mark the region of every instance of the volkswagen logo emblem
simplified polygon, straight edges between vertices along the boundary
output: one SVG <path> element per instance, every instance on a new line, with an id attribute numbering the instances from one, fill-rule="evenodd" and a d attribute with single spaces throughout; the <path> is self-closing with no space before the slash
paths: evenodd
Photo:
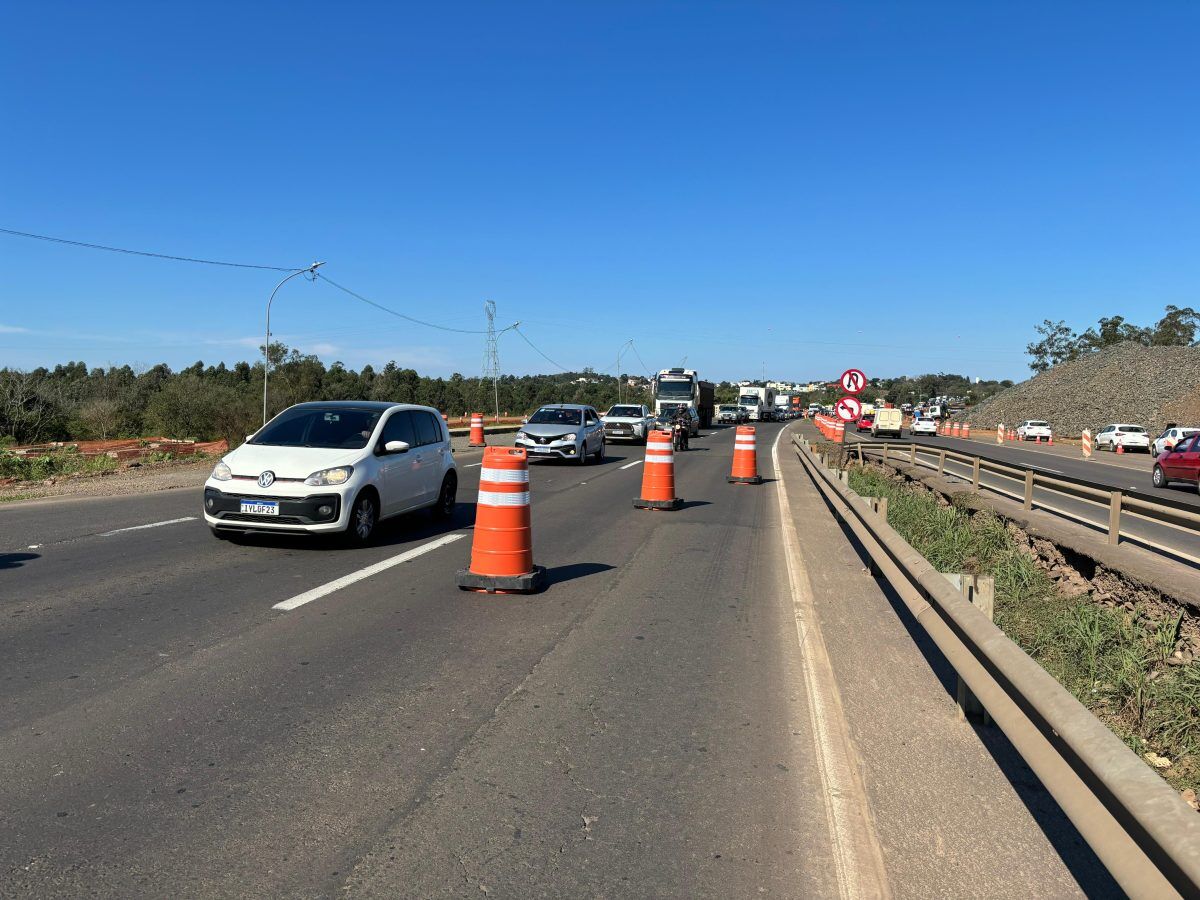
<path id="1" fill-rule="evenodd" d="M 274 472 L 268 470 L 261 473 L 257 480 L 258 487 L 267 488 L 271 486 L 275 480 L 275 476 Z"/>

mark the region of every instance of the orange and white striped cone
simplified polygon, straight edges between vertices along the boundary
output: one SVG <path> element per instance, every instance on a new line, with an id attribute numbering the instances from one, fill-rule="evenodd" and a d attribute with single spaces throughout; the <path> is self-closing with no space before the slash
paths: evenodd
<path id="1" fill-rule="evenodd" d="M 752 426 L 738 426 L 736 430 L 735 441 L 731 474 L 727 478 L 727 483 L 750 484 L 762 484 L 762 477 L 757 473 L 756 450 L 756 429 Z"/>
<path id="2" fill-rule="evenodd" d="M 833 439 L 834 443 L 844 443 L 846 423 L 840 420 L 834 425 L 834 430 Z"/>
<path id="3" fill-rule="evenodd" d="M 457 572 L 456 579 L 460 589 L 490 593 L 530 593 L 540 590 L 545 581 L 545 568 L 533 564 L 528 463 L 525 449 L 492 447 L 485 449 L 481 471 L 470 567 Z"/>
<path id="4" fill-rule="evenodd" d="M 963 423 L 961 431 L 961 437 L 964 439 L 970 439 L 970 427 L 969 423 Z"/>
<path id="5" fill-rule="evenodd" d="M 671 430 L 653 430 L 647 436 L 643 473 L 641 496 L 633 501 L 633 507 L 652 510 L 677 510 L 682 506 L 683 500 L 675 496 L 674 469 L 674 453 Z"/>
<path id="6" fill-rule="evenodd" d="M 1125 453 L 1123 442 L 1119 441 L 1118 440 L 1117 445 L 1116 454 L 1121 455 Z"/>
<path id="7" fill-rule="evenodd" d="M 958 438 L 961 434 L 961 427 L 960 423 L 956 422 L 952 424 L 952 436 Z"/>
<path id="8" fill-rule="evenodd" d="M 483 413 L 471 413 L 470 428 L 469 447 L 475 448 L 487 446 L 484 432 L 483 417 Z"/>

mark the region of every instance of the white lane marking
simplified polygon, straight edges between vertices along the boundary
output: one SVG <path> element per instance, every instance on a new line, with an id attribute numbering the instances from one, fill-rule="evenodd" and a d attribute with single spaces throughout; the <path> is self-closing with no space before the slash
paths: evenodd
<path id="1" fill-rule="evenodd" d="M 640 464 L 644 461 L 640 459 L 619 467 L 622 470 L 628 469 Z"/>
<path id="2" fill-rule="evenodd" d="M 350 585 L 460 539 L 465 535 L 461 533 L 451 533 L 385 560 L 349 574 L 274 605 L 273 609 L 290 611 Z"/>
<path id="3" fill-rule="evenodd" d="M 799 540 L 789 507 L 778 455 L 778 443 L 788 428 L 780 429 L 772 445 L 771 457 L 776 481 L 786 568 L 792 594 L 797 632 L 803 666 L 810 722 L 817 751 L 816 757 L 840 897 L 846 898 L 891 897 L 883 858 L 862 779 L 856 767 L 836 681 L 819 626 L 809 573 L 798 550 Z"/>
<path id="4" fill-rule="evenodd" d="M 478 467 L 482 466 L 482 462 L 477 463 L 469 464 L 463 467 L 463 468 L 467 468 Z"/>
<path id="5" fill-rule="evenodd" d="M 190 516 L 141 525 L 117 529 L 102 533 L 98 536 L 105 537 L 110 536 L 131 531 L 148 529 L 182 523 L 197 520 L 196 516 Z"/>

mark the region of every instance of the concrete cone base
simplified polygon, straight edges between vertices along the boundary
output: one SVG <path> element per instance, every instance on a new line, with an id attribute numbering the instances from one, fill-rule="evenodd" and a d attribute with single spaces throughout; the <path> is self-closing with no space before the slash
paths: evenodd
<path id="1" fill-rule="evenodd" d="M 460 589 L 488 593 L 532 593 L 540 591 L 544 587 L 546 568 L 535 565 L 531 573 L 513 576 L 492 576 L 476 574 L 467 569 L 456 572 L 456 581 Z"/>
<path id="2" fill-rule="evenodd" d="M 744 476 L 727 476 L 727 483 L 752 484 L 760 484 L 764 481 L 760 475 L 746 477 Z"/>
<path id="3" fill-rule="evenodd" d="M 683 498 L 675 498 L 671 500 L 658 501 L 641 499 L 640 498 L 633 501 L 634 508 L 657 510 L 678 510 L 683 505 Z"/>

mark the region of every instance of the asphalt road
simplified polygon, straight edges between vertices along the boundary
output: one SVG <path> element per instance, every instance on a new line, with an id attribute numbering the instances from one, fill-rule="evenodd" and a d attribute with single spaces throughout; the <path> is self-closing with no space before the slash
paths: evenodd
<path id="1" fill-rule="evenodd" d="M 678 455 L 677 484 L 687 506 L 675 513 L 637 511 L 642 449 L 612 446 L 603 466 L 533 465 L 534 560 L 550 569 L 548 590 L 535 596 L 485 596 L 458 591 L 453 573 L 468 562 L 479 453 L 463 453 L 459 511 L 448 526 L 415 514 L 385 528 L 376 546 L 350 551 L 322 541 L 266 536 L 237 544 L 215 541 L 199 518 L 200 488 L 140 496 L 18 503 L 0 510 L 0 896 L 547 896 L 794 897 L 838 894 L 846 837 L 830 816 L 825 729 L 814 726 L 814 696 L 841 716 L 854 747 L 842 763 L 864 766 L 864 804 L 896 894 L 1018 896 L 1037 883 L 1054 895 L 1107 891 L 1088 852 L 1002 740 L 958 721 L 944 675 L 913 637 L 808 488 L 791 488 L 804 535 L 800 558 L 823 586 L 809 628 L 828 616 L 835 682 L 817 686 L 797 641 L 797 608 L 782 549 L 777 488 L 727 485 L 733 430 L 720 430 Z M 285 613 L 276 604 L 411 550 L 412 557 Z M 779 426 L 760 427 L 760 469 L 773 476 L 768 450 Z M 924 834 L 912 816 L 926 806 L 939 812 Z M 880 678 L 899 689 L 880 711 Z M 864 638 L 872 666 L 858 665 Z"/>
<path id="2" fill-rule="evenodd" d="M 1073 476 L 1103 487 L 1133 490 L 1178 501 L 1200 508 L 1200 496 L 1193 487 L 1173 485 L 1159 489 L 1150 484 L 1148 474 L 1130 469 L 1127 465 L 1051 455 L 1033 448 L 1006 445 L 1002 446 L 942 437 L 928 439 L 923 436 L 916 439 L 918 464 L 937 470 L 937 448 L 942 447 L 999 461 L 1033 467 L 1052 474 Z M 1121 521 L 1122 541 L 1130 540 L 1185 564 L 1200 565 L 1200 540 L 1193 531 L 1145 519 L 1126 512 Z M 1042 485 L 1034 485 L 1033 506 L 1061 515 L 1107 534 L 1109 513 L 1107 500 L 1090 500 L 1064 494 Z M 980 475 L 980 487 L 1022 502 L 1024 490 L 1023 478 L 983 470 Z M 973 480 L 972 466 L 959 461 L 947 460 L 944 469 L 946 475 L 967 483 Z M 867 434 L 849 436 L 848 442 L 881 443 Z"/>

